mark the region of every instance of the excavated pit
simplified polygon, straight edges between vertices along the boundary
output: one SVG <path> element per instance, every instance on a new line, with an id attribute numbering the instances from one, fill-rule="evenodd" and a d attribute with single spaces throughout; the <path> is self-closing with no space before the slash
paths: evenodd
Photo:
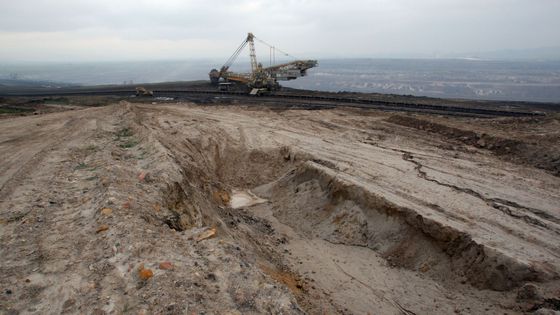
<path id="1" fill-rule="evenodd" d="M 308 239 L 320 238 L 330 243 L 368 248 L 385 259 L 390 266 L 419 272 L 439 281 L 467 282 L 481 289 L 509 290 L 527 281 L 541 281 L 551 277 L 498 251 L 479 244 L 468 234 L 421 215 L 414 210 L 391 203 L 380 194 L 368 190 L 337 173 L 333 164 L 302 153 L 296 154 L 286 147 L 263 150 L 246 150 L 216 141 L 198 150 L 205 162 L 203 169 L 190 163 L 181 166 L 189 178 L 184 184 L 173 183 L 168 188 L 167 208 L 171 213 L 162 220 L 170 227 L 178 231 L 206 225 L 221 225 L 230 233 L 236 233 L 227 227 L 227 222 L 237 215 L 231 211 L 225 217 L 218 211 L 211 215 L 205 209 L 218 207 L 248 208 L 261 204 L 269 207 L 276 218 Z M 195 200 L 204 200 L 203 195 L 209 196 L 205 205 L 185 202 L 198 194 Z M 182 186 L 188 186 L 193 191 L 186 193 Z"/>
<path id="2" fill-rule="evenodd" d="M 299 148 L 270 144 L 248 145 L 243 138 L 236 139 L 223 132 L 215 134 L 194 133 L 186 138 L 158 137 L 158 141 L 163 145 L 179 171 L 178 181 L 169 182 L 162 191 L 162 209 L 154 214 L 155 220 L 163 223 L 173 230 L 188 233 L 212 226 L 217 228 L 219 235 L 243 244 L 253 258 L 253 262 L 264 274 L 286 286 L 307 311 L 320 309 L 309 293 L 312 285 L 303 283 L 294 268 L 288 266 L 295 260 L 283 246 L 295 238 L 278 232 L 284 227 L 273 224 L 275 220 L 292 229 L 300 237 L 310 243 L 317 239 L 336 245 L 367 249 L 372 252 L 373 257 L 380 257 L 393 272 L 398 274 L 400 269 L 411 271 L 446 286 L 467 283 L 481 289 L 504 291 L 510 290 L 527 282 L 549 280 L 551 275 L 477 242 L 467 233 L 420 214 L 413 208 L 400 206 L 388 200 L 382 192 L 371 191 L 340 170 L 333 161 L 315 156 Z M 325 253 L 321 260 L 336 260 Z M 263 211 L 272 213 L 272 217 L 262 216 Z M 358 270 L 368 270 L 367 265 L 363 264 Z M 366 274 L 353 274 L 358 280 Z"/>
<path id="3" fill-rule="evenodd" d="M 374 251 L 386 259 L 392 266 L 405 268 L 425 273 L 438 280 L 448 280 L 450 274 L 457 282 L 465 278 L 472 284 L 480 288 L 488 288 L 496 290 L 508 290 L 526 281 L 537 281 L 546 279 L 549 275 L 541 274 L 531 267 L 475 242 L 467 233 L 459 231 L 420 215 L 412 209 L 396 206 L 383 197 L 337 175 L 335 171 L 312 161 L 308 161 L 271 183 L 258 187 L 254 191 L 259 196 L 270 200 L 273 213 L 281 222 L 288 225 L 309 238 L 321 238 L 331 243 L 365 247 Z"/>
<path id="4" fill-rule="evenodd" d="M 420 287 L 427 288 L 436 284 L 453 291 L 455 286 L 473 286 L 477 288 L 462 288 L 463 292 L 485 292 L 476 289 L 509 291 L 527 282 L 549 280 L 554 276 L 474 240 L 469 233 L 423 215 L 416 209 L 395 204 L 381 192 L 371 190 L 340 169 L 336 161 L 312 153 L 301 147 L 286 146 L 279 143 L 248 143 L 243 134 L 238 138 L 222 130 L 211 134 L 194 129 L 192 133 L 183 133 L 183 138 L 165 135 L 157 137 L 179 170 L 181 180 L 169 183 L 162 191 L 164 202 L 158 220 L 174 230 L 192 234 L 204 227 L 215 227 L 220 238 L 233 240 L 250 260 L 252 265 L 272 280 L 288 288 L 303 309 L 311 313 L 323 311 L 325 301 L 330 301 L 327 310 L 340 313 L 339 305 L 347 305 L 340 300 L 336 302 L 325 295 L 321 300 L 314 297 L 332 289 L 318 278 L 305 276 L 306 270 L 315 273 L 312 260 L 306 262 L 304 246 L 315 246 L 318 239 L 338 248 L 332 253 L 322 244 L 315 262 L 332 261 L 343 276 L 364 286 L 386 285 L 385 290 L 393 290 L 392 285 L 397 285 L 402 294 L 406 292 L 402 283 L 378 283 L 370 277 L 370 272 L 385 272 L 398 277 L 403 273 Z M 361 250 L 369 251 L 366 259 L 357 260 L 349 273 L 339 265 L 338 254 L 347 255 L 350 260 Z M 380 303 L 387 302 L 390 308 L 401 309 L 400 305 L 378 296 Z M 328 277 L 330 273 L 317 270 L 317 277 Z M 350 307 L 351 313 L 369 309 Z M 415 299 L 404 299 L 411 305 Z M 165 123 L 172 126 L 178 122 Z"/>

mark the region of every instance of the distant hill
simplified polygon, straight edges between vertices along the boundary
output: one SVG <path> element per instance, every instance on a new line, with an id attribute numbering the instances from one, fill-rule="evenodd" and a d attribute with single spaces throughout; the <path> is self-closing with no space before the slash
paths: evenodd
<path id="1" fill-rule="evenodd" d="M 79 86 L 80 85 L 66 83 L 47 81 L 30 80 L 18 79 L 0 79 L 0 92 L 11 92 L 18 91 L 35 90 L 64 88 L 73 87 Z"/>

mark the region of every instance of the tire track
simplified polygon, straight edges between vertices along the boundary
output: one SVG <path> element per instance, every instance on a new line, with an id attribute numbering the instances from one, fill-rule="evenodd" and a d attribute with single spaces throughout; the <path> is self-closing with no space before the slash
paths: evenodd
<path id="1" fill-rule="evenodd" d="M 81 126 L 80 122 L 81 118 L 70 118 L 61 128 L 57 130 L 55 134 L 51 134 L 47 139 L 53 139 L 42 146 L 44 147 L 33 155 L 34 156 L 22 165 L 9 179 L 5 181 L 0 189 L 0 202 L 5 202 L 7 199 L 14 191 L 30 174 L 48 155 L 53 149 L 73 137 L 73 130 L 77 127 Z M 61 130 L 64 131 L 62 136 L 59 136 Z"/>

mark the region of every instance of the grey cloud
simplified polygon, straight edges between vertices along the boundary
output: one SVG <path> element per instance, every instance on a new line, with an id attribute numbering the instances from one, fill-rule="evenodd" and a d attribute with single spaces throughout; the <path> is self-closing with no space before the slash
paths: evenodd
<path id="1" fill-rule="evenodd" d="M 530 48 L 560 45 L 559 26 L 560 1 L 554 0 L 352 0 L 343 1 L 325 0 L 227 0 L 201 1 L 171 0 L 162 1 L 136 0 L 72 0 L 22 0 L 16 1 L 0 0 L 0 41 L 2 34 L 13 42 L 3 54 L 0 50 L 0 59 L 17 54 L 17 36 L 34 38 L 67 38 L 83 44 L 83 40 L 120 39 L 126 52 L 125 41 L 169 41 L 204 40 L 213 42 L 213 47 L 206 47 L 209 55 L 228 54 L 249 31 L 295 54 L 329 56 L 361 56 L 422 55 L 445 52 L 492 50 L 511 48 Z"/>

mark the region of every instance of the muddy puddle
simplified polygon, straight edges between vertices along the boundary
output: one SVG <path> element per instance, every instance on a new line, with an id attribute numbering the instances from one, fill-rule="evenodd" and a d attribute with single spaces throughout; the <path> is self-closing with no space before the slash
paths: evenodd
<path id="1" fill-rule="evenodd" d="M 261 198 L 257 196 L 249 190 L 244 191 L 242 190 L 232 190 L 229 205 L 234 209 L 253 206 L 259 204 L 266 203 L 268 200 Z"/>

